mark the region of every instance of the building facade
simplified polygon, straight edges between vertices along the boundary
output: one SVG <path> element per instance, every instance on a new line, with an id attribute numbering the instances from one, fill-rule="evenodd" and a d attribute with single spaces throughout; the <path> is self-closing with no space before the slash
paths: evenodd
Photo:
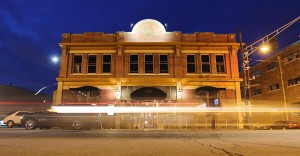
<path id="1" fill-rule="evenodd" d="M 237 53 L 239 48 L 235 34 L 215 34 L 211 32 L 197 32 L 193 34 L 184 34 L 180 32 L 167 32 L 165 28 L 160 22 L 150 19 L 145 19 L 135 24 L 131 32 L 118 32 L 114 34 L 107 34 L 100 32 L 95 32 L 79 34 L 63 34 L 61 44 L 61 61 L 58 82 L 58 87 L 54 97 L 56 105 L 81 104 L 107 105 L 112 104 L 116 107 L 120 106 L 143 107 L 192 107 L 197 108 L 202 107 L 206 108 L 213 107 L 237 107 L 241 103 L 240 88 L 241 79 L 239 78 Z M 176 111 L 172 113 L 161 114 L 143 112 L 131 114 L 117 114 L 113 116 L 109 116 L 110 128 L 134 128 L 151 128 L 171 127 L 182 128 L 216 125 L 231 123 L 235 126 L 243 118 L 235 113 L 189 113 Z"/>
<path id="2" fill-rule="evenodd" d="M 281 50 L 274 55 L 263 60 L 259 60 L 259 63 L 250 68 L 251 80 L 249 92 L 250 94 L 251 107 L 258 108 L 268 108 L 269 112 L 253 112 L 251 118 L 253 123 L 271 123 L 278 120 L 286 120 L 299 121 L 300 119 L 299 108 L 300 110 L 300 43 L 299 41 Z"/>

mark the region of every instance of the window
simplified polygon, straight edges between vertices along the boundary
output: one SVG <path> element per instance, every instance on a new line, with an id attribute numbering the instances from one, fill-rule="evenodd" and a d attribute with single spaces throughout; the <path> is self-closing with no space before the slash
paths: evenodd
<path id="1" fill-rule="evenodd" d="M 138 60 L 138 55 L 130 55 L 130 73 L 138 73 L 138 65 L 139 67 Z"/>
<path id="2" fill-rule="evenodd" d="M 216 55 L 216 69 L 218 74 L 226 73 L 225 72 L 225 68 L 224 55 Z"/>
<path id="3" fill-rule="evenodd" d="M 296 52 L 292 54 L 292 56 L 293 60 L 298 59 L 300 56 L 299 52 Z"/>
<path id="4" fill-rule="evenodd" d="M 72 73 L 81 73 L 82 61 L 82 55 L 74 55 L 73 58 L 73 62 Z"/>
<path id="5" fill-rule="evenodd" d="M 102 73 L 111 73 L 111 55 L 103 55 L 102 60 Z"/>
<path id="6" fill-rule="evenodd" d="M 153 55 L 145 55 L 145 73 L 153 73 Z"/>
<path id="7" fill-rule="evenodd" d="M 285 57 L 284 58 L 284 62 L 283 60 L 284 64 L 286 64 L 292 61 L 300 58 L 300 52 L 298 51 L 296 52 L 295 52 Z"/>
<path id="8" fill-rule="evenodd" d="M 253 90 L 253 95 L 256 96 L 254 95 L 258 95 L 262 94 L 262 89 L 255 89 L 257 90 Z"/>
<path id="9" fill-rule="evenodd" d="M 276 64 L 278 63 L 274 62 L 272 63 L 267 65 L 266 67 L 266 71 L 270 71 L 276 68 L 278 66 Z"/>
<path id="10" fill-rule="evenodd" d="M 196 68 L 195 55 L 191 54 L 188 54 L 187 57 L 187 73 L 196 73 Z"/>
<path id="11" fill-rule="evenodd" d="M 88 73 L 96 73 L 96 57 L 97 59 L 96 55 L 89 55 L 88 58 Z"/>
<path id="12" fill-rule="evenodd" d="M 260 70 L 258 70 L 252 73 L 252 77 L 255 78 L 259 76 L 260 76 Z"/>
<path id="13" fill-rule="evenodd" d="M 165 55 L 161 54 L 163 55 L 160 55 L 160 66 L 159 70 L 160 68 L 160 73 L 169 73 L 168 70 L 168 55 L 167 54 Z"/>
<path id="14" fill-rule="evenodd" d="M 201 55 L 201 59 L 202 67 L 201 65 L 202 69 L 202 73 L 210 73 L 211 72 L 210 69 L 210 55 Z"/>
<path id="15" fill-rule="evenodd" d="M 300 76 L 296 77 L 292 79 L 289 79 L 288 82 L 288 86 L 293 86 L 299 84 L 300 84 Z"/>
<path id="16" fill-rule="evenodd" d="M 28 114 L 28 112 L 20 112 L 15 115 L 17 116 L 22 116 L 26 114 Z"/>
<path id="17" fill-rule="evenodd" d="M 279 88 L 279 83 L 278 83 L 268 86 L 268 90 L 271 91 L 278 90 Z"/>

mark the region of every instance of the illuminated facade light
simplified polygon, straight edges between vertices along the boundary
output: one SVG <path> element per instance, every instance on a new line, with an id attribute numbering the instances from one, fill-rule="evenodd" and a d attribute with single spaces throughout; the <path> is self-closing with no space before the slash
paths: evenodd
<path id="1" fill-rule="evenodd" d="M 180 88 L 177 92 L 177 98 L 181 99 L 182 97 L 182 90 Z"/>
<path id="2" fill-rule="evenodd" d="M 116 90 L 116 99 L 120 99 L 121 97 L 121 91 L 120 90 Z"/>

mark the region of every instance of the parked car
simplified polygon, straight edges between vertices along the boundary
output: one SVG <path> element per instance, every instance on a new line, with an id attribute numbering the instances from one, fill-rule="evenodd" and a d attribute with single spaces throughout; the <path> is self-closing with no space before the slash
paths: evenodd
<path id="1" fill-rule="evenodd" d="M 3 121 L 5 122 L 3 123 L 7 125 L 7 127 L 11 128 L 15 126 L 21 126 L 21 122 L 20 122 L 22 117 L 24 116 L 22 115 L 29 113 L 28 111 L 15 111 L 17 112 L 13 112 L 9 114 L 7 114 L 9 115 L 5 117 Z"/>
<path id="2" fill-rule="evenodd" d="M 41 129 L 48 129 L 52 127 L 57 127 L 66 128 L 70 127 L 76 130 L 84 129 L 99 128 L 100 128 L 101 123 L 99 119 L 99 114 L 93 113 L 86 113 L 88 114 L 82 113 L 66 113 L 46 112 L 34 112 L 26 114 L 25 114 L 21 120 L 21 124 L 26 128 L 24 129 L 30 130 L 34 129 L 38 127 Z"/>
<path id="3" fill-rule="evenodd" d="M 255 130 L 266 130 L 270 128 L 266 125 L 264 124 L 263 124 L 253 124 L 253 127 L 251 127 Z"/>
<path id="4" fill-rule="evenodd" d="M 270 125 L 269 129 L 272 129 L 270 130 L 275 129 L 300 129 L 300 123 L 291 121 L 277 121 L 275 122 L 271 125 Z"/>

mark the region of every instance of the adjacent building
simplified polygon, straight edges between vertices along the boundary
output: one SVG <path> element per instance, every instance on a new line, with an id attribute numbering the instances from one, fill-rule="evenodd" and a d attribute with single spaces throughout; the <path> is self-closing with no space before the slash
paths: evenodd
<path id="1" fill-rule="evenodd" d="M 265 59 L 261 60 L 256 60 L 260 62 L 250 68 L 251 79 L 249 92 L 250 94 L 251 107 L 256 108 L 267 108 L 271 112 L 253 112 L 251 119 L 253 123 L 271 123 L 277 120 L 289 120 L 300 121 L 300 115 L 299 111 L 300 107 L 300 41 L 299 41 L 281 50 L 277 53 Z"/>
<path id="2" fill-rule="evenodd" d="M 1 120 L 9 113 L 16 111 L 39 111 L 48 109 L 52 103 L 52 99 L 53 97 L 49 95 L 41 93 L 36 95 L 35 94 L 34 92 L 27 90 L 23 88 L 17 87 L 11 85 L 6 85 L 0 84 L 0 120 Z"/>
<path id="3" fill-rule="evenodd" d="M 62 34 L 61 51 L 61 60 L 57 90 L 54 94 L 54 101 L 56 105 L 113 105 L 117 107 L 125 106 L 136 107 L 171 107 L 178 108 L 182 107 L 207 108 L 217 107 L 222 108 L 233 108 L 239 106 L 241 102 L 240 84 L 242 80 L 239 78 L 238 65 L 238 51 L 239 45 L 236 41 L 236 34 L 216 34 L 212 32 L 196 32 L 192 34 L 186 34 L 179 32 L 167 32 L 164 26 L 158 21 L 151 19 L 144 19 L 135 24 L 131 32 L 117 32 L 113 34 L 108 34 L 101 32 L 88 32 L 81 34 Z M 102 116 L 108 119 L 105 127 L 114 128 L 179 128 L 221 126 L 228 126 L 241 127 L 242 118 L 239 113 L 187 113 L 174 110 L 174 113 L 151 113 L 145 112 L 126 114 L 116 114 L 112 116 Z"/>

